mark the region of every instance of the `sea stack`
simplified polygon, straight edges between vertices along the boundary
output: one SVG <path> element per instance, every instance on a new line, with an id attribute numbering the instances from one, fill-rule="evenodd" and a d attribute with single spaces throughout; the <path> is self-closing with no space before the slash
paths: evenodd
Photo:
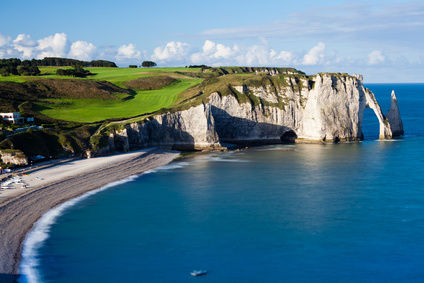
<path id="1" fill-rule="evenodd" d="M 388 112 L 386 116 L 389 122 L 392 131 L 392 135 L 395 136 L 400 136 L 404 134 L 403 123 L 401 118 L 397 100 L 394 90 L 393 90 L 391 94 L 391 107 Z"/>

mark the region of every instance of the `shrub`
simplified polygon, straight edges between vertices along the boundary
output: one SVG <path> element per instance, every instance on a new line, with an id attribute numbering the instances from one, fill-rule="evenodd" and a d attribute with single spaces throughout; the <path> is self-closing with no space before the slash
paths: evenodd
<path id="1" fill-rule="evenodd" d="M 154 62 L 152 61 L 143 61 L 141 66 L 144 67 L 153 67 L 158 65 Z"/>

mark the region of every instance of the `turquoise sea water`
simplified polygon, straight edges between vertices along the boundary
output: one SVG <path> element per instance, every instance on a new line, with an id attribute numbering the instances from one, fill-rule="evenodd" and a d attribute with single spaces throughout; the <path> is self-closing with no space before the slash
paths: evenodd
<path id="1" fill-rule="evenodd" d="M 424 84 L 374 84 L 366 86 L 374 92 L 384 112 L 390 108 L 390 95 L 392 88 L 396 91 L 406 135 L 393 141 L 378 141 L 378 126 L 371 110 L 367 110 L 363 129 L 366 141 L 359 143 L 317 145 L 281 145 L 261 147 L 239 152 L 218 153 L 189 158 L 114 186 L 83 199 L 55 213 L 57 217 L 53 225 L 43 225 L 49 237 L 39 248 L 24 256 L 23 266 L 28 275 L 20 280 L 34 279 L 43 282 L 325 282 L 424 282 L 424 146 Z M 191 277 L 189 273 L 195 269 L 207 269 L 210 273 L 199 278 Z M 38 262 L 38 266 L 28 266 Z"/>

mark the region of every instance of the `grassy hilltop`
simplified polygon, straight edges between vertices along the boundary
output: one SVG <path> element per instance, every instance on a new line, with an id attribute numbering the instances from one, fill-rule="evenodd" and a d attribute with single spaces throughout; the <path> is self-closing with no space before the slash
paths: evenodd
<path id="1" fill-rule="evenodd" d="M 171 107 L 176 101 L 180 93 L 202 82 L 200 78 L 190 77 L 176 73 L 178 71 L 184 71 L 190 73 L 198 73 L 200 69 L 170 68 L 159 69 L 117 68 L 85 68 L 95 75 L 84 78 L 76 78 L 59 76 L 55 75 L 56 69 L 63 67 L 47 67 L 40 68 L 41 76 L 35 77 L 22 77 L 18 76 L 0 77 L 0 90 L 3 91 L 7 88 L 12 93 L 15 100 L 20 100 L 11 107 L 10 102 L 1 105 L 8 105 L 12 110 L 19 111 L 19 102 L 31 100 L 33 104 L 32 110 L 37 113 L 55 119 L 83 123 L 89 123 L 111 119 L 127 118 L 153 112 L 163 108 Z M 133 87 L 133 89 L 127 88 L 125 84 L 134 85 L 138 79 L 145 77 L 155 77 L 158 76 L 157 82 L 151 82 L 152 88 L 145 90 L 141 88 Z M 161 84 L 165 76 L 175 78 L 167 85 Z M 115 88 L 106 88 L 104 82 L 112 83 Z M 87 81 L 102 82 L 96 85 L 88 84 Z M 10 82 L 21 83 L 12 86 Z M 0 99 L 5 98 L 2 94 Z M 26 96 L 21 99 L 22 94 Z"/>
<path id="2" fill-rule="evenodd" d="M 161 109 L 180 108 L 193 97 L 198 97 L 200 93 L 208 94 L 217 91 L 224 95 L 231 91 L 230 86 L 246 84 L 252 85 L 274 84 L 284 80 L 279 76 L 277 81 L 268 78 L 269 76 L 258 76 L 256 72 L 262 68 L 251 68 L 231 67 L 206 69 L 194 68 L 95 68 L 85 68 L 93 74 L 85 78 L 78 78 L 59 76 L 55 74 L 57 69 L 62 67 L 40 67 L 41 76 L 32 77 L 14 76 L 0 77 L 0 96 L 1 106 L 0 111 L 4 112 L 15 111 L 23 111 L 36 116 L 40 119 L 50 119 L 81 123 L 90 123 L 129 118 L 157 111 Z M 289 68 L 270 68 L 284 72 L 291 72 L 298 76 L 305 76 L 302 72 Z M 192 106 L 192 102 L 188 106 Z"/>
<path id="3" fill-rule="evenodd" d="M 29 156 L 37 154 L 56 156 L 62 153 L 78 153 L 87 148 L 98 148 L 108 131 L 108 127 L 119 127 L 119 123 L 110 125 L 111 121 L 126 123 L 130 121 L 141 122 L 150 116 L 167 111 L 183 110 L 207 101 L 211 93 L 217 92 L 221 95 L 233 95 L 241 102 L 247 102 L 253 105 L 270 103 L 260 99 L 248 91 L 240 94 L 233 86 L 269 86 L 276 91 L 289 86 L 295 90 L 301 90 L 304 86 L 300 79 L 310 79 L 305 74 L 292 68 L 253 68 L 247 67 L 197 68 L 124 68 L 90 67 L 85 68 L 92 74 L 82 78 L 58 76 L 55 71 L 72 67 L 40 67 L 40 76 L 12 76 L 0 77 L 0 112 L 21 112 L 22 115 L 35 117 L 37 124 L 44 124 L 48 129 L 15 134 L 0 142 L 0 149 L 19 149 Z M 274 106 L 283 107 L 285 102 L 282 97 Z M 24 141 L 32 140 L 31 145 Z M 51 145 L 46 147 L 45 141 Z"/>

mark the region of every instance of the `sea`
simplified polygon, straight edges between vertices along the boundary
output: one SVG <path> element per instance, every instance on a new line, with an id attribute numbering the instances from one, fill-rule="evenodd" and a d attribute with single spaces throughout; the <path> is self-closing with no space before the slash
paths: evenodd
<path id="1" fill-rule="evenodd" d="M 361 282 L 424 282 L 424 84 L 365 84 L 374 93 L 385 114 L 390 107 L 390 93 L 395 90 L 406 135 L 392 140 L 378 140 L 378 122 L 371 108 L 365 111 L 363 129 L 365 140 L 361 142 L 333 144 L 298 144 L 263 146 L 237 151 L 196 155 L 112 184 L 66 203 L 45 214 L 25 241 L 19 282 Z M 206 275 L 195 277 L 190 275 L 191 270 L 208 270 Z"/>

